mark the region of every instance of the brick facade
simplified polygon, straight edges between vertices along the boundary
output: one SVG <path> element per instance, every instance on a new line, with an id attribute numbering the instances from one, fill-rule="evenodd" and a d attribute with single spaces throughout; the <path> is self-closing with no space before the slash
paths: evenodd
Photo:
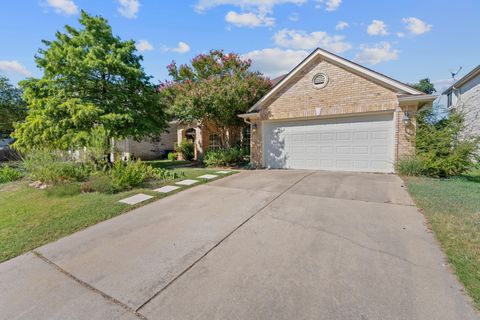
<path id="1" fill-rule="evenodd" d="M 321 59 L 321 57 L 317 57 L 285 85 L 275 95 L 265 102 L 260 113 L 260 118 L 254 121 L 255 125 L 252 129 L 251 142 L 251 163 L 259 167 L 263 166 L 263 157 L 262 134 L 261 121 L 268 120 L 314 118 L 331 117 L 335 115 L 358 115 L 362 113 L 383 112 L 387 111 L 395 112 L 395 148 L 397 158 L 414 152 L 414 125 L 405 128 L 402 118 L 405 111 L 409 111 L 413 121 L 417 105 L 400 106 L 397 94 L 394 90 L 385 87 L 339 66 Z M 328 83 L 324 88 L 318 89 L 313 87 L 312 82 L 313 77 L 319 73 L 325 73 L 329 78 Z M 321 108 L 320 117 L 316 113 L 317 108 Z"/>

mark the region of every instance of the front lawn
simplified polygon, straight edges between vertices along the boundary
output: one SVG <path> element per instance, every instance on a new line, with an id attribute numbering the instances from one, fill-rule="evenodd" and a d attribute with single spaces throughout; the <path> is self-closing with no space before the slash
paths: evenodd
<path id="1" fill-rule="evenodd" d="M 152 189 L 167 184 L 172 184 L 173 180 L 160 183 L 153 182 L 150 189 L 141 188 L 115 194 L 90 193 L 67 195 L 60 195 L 54 192 L 36 189 L 29 187 L 27 182 L 22 181 L 5 184 L 0 184 L 0 262 L 4 261 L 43 245 L 102 221 L 113 217 L 132 209 L 129 205 L 119 203 L 118 200 L 140 192 L 154 196 L 151 201 L 166 196 L 152 191 Z M 215 172 L 215 170 L 192 168 L 172 169 L 183 174 L 178 180 L 194 178 L 207 173 Z M 182 187 L 182 189 L 173 192 L 177 192 L 189 187 Z"/>
<path id="2" fill-rule="evenodd" d="M 178 166 L 184 166 L 192 163 L 190 162 L 192 161 L 182 160 L 154 160 L 150 161 L 145 161 L 145 162 L 153 167 L 158 168 L 170 168 Z"/>
<path id="3" fill-rule="evenodd" d="M 448 259 L 458 277 L 474 301 L 475 306 L 480 310 L 480 171 L 478 170 L 467 175 L 448 179 L 437 179 L 421 177 L 407 178 L 408 189 L 418 206 L 422 208 Z"/>

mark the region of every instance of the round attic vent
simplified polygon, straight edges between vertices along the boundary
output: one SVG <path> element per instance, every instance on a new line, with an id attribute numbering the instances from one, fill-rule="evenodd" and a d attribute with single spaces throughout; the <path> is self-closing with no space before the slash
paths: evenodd
<path id="1" fill-rule="evenodd" d="M 328 81 L 328 76 L 322 73 L 318 74 L 316 74 L 313 78 L 312 83 L 313 87 L 318 89 L 323 88 L 327 85 Z"/>

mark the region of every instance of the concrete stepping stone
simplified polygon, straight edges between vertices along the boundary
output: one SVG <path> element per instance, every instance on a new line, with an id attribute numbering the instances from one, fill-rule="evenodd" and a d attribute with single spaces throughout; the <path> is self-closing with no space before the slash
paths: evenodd
<path id="1" fill-rule="evenodd" d="M 220 171 L 215 172 L 218 174 L 227 174 L 231 172 L 232 171 L 222 170 Z"/>
<path id="2" fill-rule="evenodd" d="M 130 197 L 120 200 L 119 201 L 119 202 L 131 205 L 133 205 L 147 200 L 153 198 L 153 196 L 148 195 L 140 193 Z"/>
<path id="3" fill-rule="evenodd" d="M 198 180 L 186 179 L 187 180 L 183 180 L 175 183 L 178 185 L 182 185 L 189 186 L 199 182 Z"/>
<path id="4" fill-rule="evenodd" d="M 168 193 L 178 189 L 180 189 L 180 187 L 176 186 L 172 186 L 168 185 L 160 188 L 154 189 L 155 192 L 164 193 Z"/>
<path id="5" fill-rule="evenodd" d="M 210 174 L 206 174 L 204 175 L 198 177 L 198 178 L 210 180 L 211 179 L 217 178 L 219 176 L 217 175 Z"/>

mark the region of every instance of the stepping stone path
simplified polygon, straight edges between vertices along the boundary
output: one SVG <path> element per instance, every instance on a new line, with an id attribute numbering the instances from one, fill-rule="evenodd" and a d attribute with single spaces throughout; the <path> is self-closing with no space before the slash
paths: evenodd
<path id="1" fill-rule="evenodd" d="M 209 179 L 207 180 L 213 179 L 218 177 L 218 175 L 207 174 L 197 177 L 203 179 Z"/>
<path id="2" fill-rule="evenodd" d="M 186 179 L 187 180 L 183 180 L 175 183 L 178 185 L 182 185 L 189 186 L 199 182 L 200 181 L 196 180 Z"/>
<path id="3" fill-rule="evenodd" d="M 120 200 L 119 201 L 119 202 L 131 205 L 133 205 L 147 200 L 153 198 L 153 196 L 148 195 L 140 193 L 130 197 Z"/>
<path id="4" fill-rule="evenodd" d="M 215 173 L 220 174 L 227 174 L 231 172 L 232 171 L 221 170 L 223 171 L 218 171 Z"/>
<path id="5" fill-rule="evenodd" d="M 161 193 L 168 193 L 178 189 L 180 189 L 181 188 L 177 186 L 173 186 L 167 185 L 169 186 L 165 186 L 160 188 L 155 189 L 154 191 Z"/>

